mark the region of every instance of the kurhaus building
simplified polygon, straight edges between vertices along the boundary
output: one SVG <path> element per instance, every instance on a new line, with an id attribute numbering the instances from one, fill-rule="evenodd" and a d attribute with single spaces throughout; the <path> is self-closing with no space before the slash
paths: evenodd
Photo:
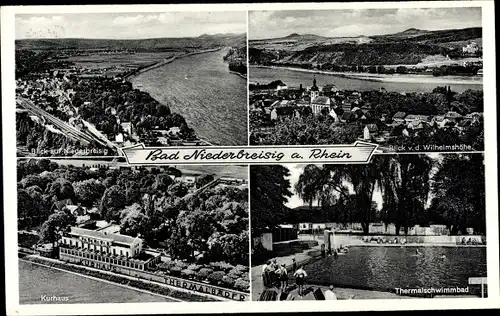
<path id="1" fill-rule="evenodd" d="M 161 255 L 156 253 L 150 253 L 143 250 L 142 240 L 137 237 L 132 237 L 115 233 L 110 233 L 103 230 L 94 230 L 77 227 L 71 227 L 71 231 L 62 236 L 62 240 L 59 246 L 59 258 L 64 261 L 90 266 L 101 269 L 112 270 L 119 268 L 124 268 L 142 270 L 152 267 L 161 260 Z"/>

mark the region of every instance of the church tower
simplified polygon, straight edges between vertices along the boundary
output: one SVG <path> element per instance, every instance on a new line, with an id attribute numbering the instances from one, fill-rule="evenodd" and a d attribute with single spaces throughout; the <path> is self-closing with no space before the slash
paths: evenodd
<path id="1" fill-rule="evenodd" d="M 311 102 L 317 97 L 319 96 L 319 89 L 316 84 L 316 79 L 314 74 L 313 83 L 313 85 L 310 90 L 310 96 Z"/>

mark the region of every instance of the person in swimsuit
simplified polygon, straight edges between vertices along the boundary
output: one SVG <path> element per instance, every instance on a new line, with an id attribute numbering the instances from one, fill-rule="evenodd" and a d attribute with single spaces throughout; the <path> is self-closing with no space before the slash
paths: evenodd
<path id="1" fill-rule="evenodd" d="M 305 270 L 301 266 L 294 274 L 294 275 L 296 278 L 296 283 L 298 287 L 298 293 L 302 298 L 303 291 L 304 281 L 307 276 L 307 274 Z"/>
<path id="2" fill-rule="evenodd" d="M 285 264 L 281 264 L 283 265 L 275 272 L 279 275 L 278 276 L 280 284 L 280 291 L 285 292 L 288 286 L 288 272 Z"/>

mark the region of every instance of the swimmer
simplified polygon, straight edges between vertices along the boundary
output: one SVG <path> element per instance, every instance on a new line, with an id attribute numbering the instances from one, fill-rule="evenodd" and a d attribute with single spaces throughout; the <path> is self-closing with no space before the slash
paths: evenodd
<path id="1" fill-rule="evenodd" d="M 445 254 L 442 254 L 441 257 L 441 259 L 446 260 L 447 258 Z"/>
<path id="2" fill-rule="evenodd" d="M 417 255 L 420 255 L 419 249 L 417 247 L 416 252 L 415 254 Z"/>

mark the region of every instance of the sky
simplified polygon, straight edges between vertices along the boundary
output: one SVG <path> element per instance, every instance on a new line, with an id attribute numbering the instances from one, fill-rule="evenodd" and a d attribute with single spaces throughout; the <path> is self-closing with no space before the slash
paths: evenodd
<path id="1" fill-rule="evenodd" d="M 314 34 L 329 37 L 347 37 L 363 35 L 368 36 L 396 33 L 412 28 L 428 30 L 436 30 L 475 27 L 481 27 L 481 8 L 472 8 L 416 8 L 382 9 L 335 10 L 267 11 L 250 11 L 249 16 L 249 39 L 263 39 L 283 37 L 293 33 L 304 34 Z"/>
<path id="2" fill-rule="evenodd" d="M 304 202 L 297 194 L 294 189 L 295 184 L 298 182 L 300 176 L 307 165 L 305 164 L 284 164 L 284 166 L 289 169 L 290 173 L 289 179 L 291 184 L 291 190 L 293 194 L 292 196 L 288 198 L 288 202 L 284 204 L 289 208 L 293 208 L 305 205 L 308 203 Z M 383 200 L 382 195 L 379 188 L 376 187 L 373 196 L 373 201 L 377 203 L 377 206 L 379 210 L 383 207 Z M 430 153 L 426 155 L 437 162 L 440 162 L 442 159 L 442 155 L 435 153 Z M 438 170 L 435 166 L 431 172 L 431 176 Z M 427 206 L 429 205 L 431 198 L 430 196 L 427 202 Z M 317 205 L 318 201 L 314 201 L 312 205 Z M 320 167 L 322 165 L 317 165 Z"/>
<path id="3" fill-rule="evenodd" d="M 195 37 L 205 34 L 228 33 L 246 33 L 246 12 L 242 11 L 234 12 L 217 12 L 165 12 L 143 13 L 94 13 L 70 14 L 16 15 L 15 25 L 16 39 L 37 38 L 82 38 L 105 39 L 136 39 L 170 37 Z"/>

